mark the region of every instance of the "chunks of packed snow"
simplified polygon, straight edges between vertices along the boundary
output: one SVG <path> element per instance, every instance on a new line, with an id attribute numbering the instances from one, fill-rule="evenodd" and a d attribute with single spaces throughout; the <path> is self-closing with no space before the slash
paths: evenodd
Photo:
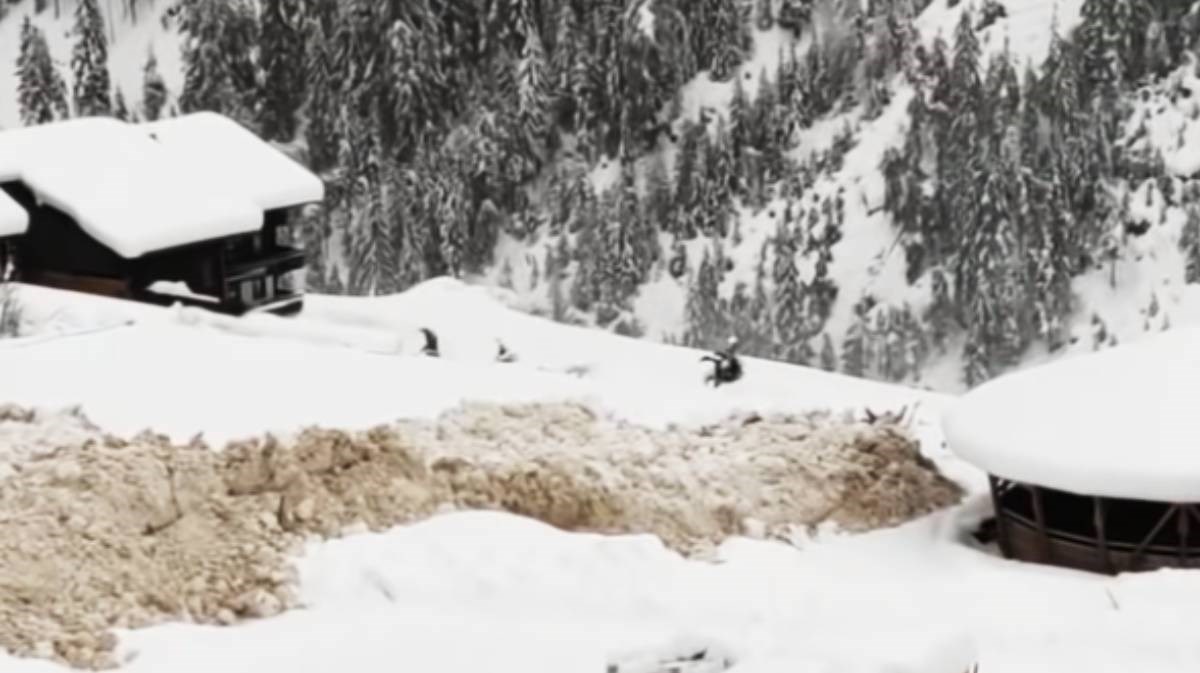
<path id="1" fill-rule="evenodd" d="M 1194 502 L 1200 501 L 1200 416 L 1195 413 L 1200 396 L 1200 330 L 1179 328 L 1143 340 L 1087 355 L 1069 357 L 1050 364 L 1001 377 L 979 387 L 953 404 L 944 417 L 943 427 L 950 450 L 994 475 L 1078 493 L 1123 498 Z"/>
<path id="2" fill-rule="evenodd" d="M 261 209 L 266 210 L 319 201 L 324 198 L 324 185 L 318 177 L 231 119 L 212 112 L 199 112 L 192 114 L 140 125 L 146 132 L 163 144 L 181 160 L 190 164 L 214 181 L 220 180 L 229 193 L 246 193 Z"/>
<path id="3" fill-rule="evenodd" d="M 137 258 L 149 252 L 261 229 L 264 209 L 318 200 L 324 196 L 320 180 L 251 133 L 211 113 L 202 113 L 159 125 L 131 125 L 109 118 L 87 118 L 0 132 L 0 182 L 19 182 L 32 191 L 38 201 L 70 215 L 89 235 L 125 258 Z M 159 133 L 170 140 L 161 142 L 153 136 Z"/>
<path id="4" fill-rule="evenodd" d="M 22 234 L 26 231 L 28 223 L 28 213 L 2 191 L 0 191 L 0 238 Z"/>

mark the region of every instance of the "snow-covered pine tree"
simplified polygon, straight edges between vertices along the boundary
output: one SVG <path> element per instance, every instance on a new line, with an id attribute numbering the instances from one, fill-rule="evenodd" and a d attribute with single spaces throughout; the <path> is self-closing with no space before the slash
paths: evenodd
<path id="1" fill-rule="evenodd" d="M 1185 282 L 1189 284 L 1200 283 L 1200 204 L 1192 202 L 1185 207 L 1186 217 L 1179 244 L 1185 260 Z"/>
<path id="2" fill-rule="evenodd" d="M 18 99 L 21 121 L 26 126 L 38 125 L 69 117 L 69 110 L 67 88 L 53 61 L 44 35 L 27 15 L 22 23 L 20 51 L 17 64 L 18 84 Z"/>
<path id="3" fill-rule="evenodd" d="M 964 11 L 955 30 L 954 54 L 950 74 L 951 109 L 958 113 L 962 113 L 968 110 L 978 115 L 980 111 L 979 106 L 982 100 L 982 82 L 980 76 L 981 48 L 973 27 L 970 12 Z"/>
<path id="4" fill-rule="evenodd" d="M 708 348 L 721 336 L 719 331 L 723 325 L 718 298 L 719 272 L 707 248 L 689 287 L 685 311 L 687 325 L 683 340 L 684 344 L 691 347 Z"/>
<path id="5" fill-rule="evenodd" d="M 151 49 L 147 55 L 147 60 L 143 68 L 142 98 L 141 105 L 141 113 L 145 120 L 150 122 L 157 121 L 161 116 L 167 100 L 167 91 L 165 83 L 158 69 L 157 58 Z"/>
<path id="6" fill-rule="evenodd" d="M 224 0 L 218 3 L 207 0 L 178 0 L 167 12 L 166 19 L 176 22 L 182 40 L 182 57 L 184 69 L 184 86 L 179 98 L 179 106 L 184 113 L 202 110 L 217 111 L 247 123 L 253 121 L 254 98 L 258 92 L 258 81 L 255 60 L 258 44 L 258 23 L 251 0 Z"/>
<path id="7" fill-rule="evenodd" d="M 73 96 L 77 116 L 104 116 L 112 114 L 111 83 L 108 67 L 108 48 L 104 22 L 97 0 L 78 0 L 75 14 L 74 35 L 76 40 L 72 52 L 71 65 L 73 76 Z"/>
<path id="8" fill-rule="evenodd" d="M 551 83 L 549 77 L 549 68 L 541 39 L 536 30 L 527 29 L 517 69 L 516 87 L 518 92 L 517 115 L 517 127 L 521 140 L 520 146 L 527 159 L 539 165 L 542 160 L 541 151 L 550 128 Z"/>
<path id="9" fill-rule="evenodd" d="M 826 332 L 822 334 L 822 344 L 820 352 L 820 365 L 823 370 L 830 372 L 836 372 L 838 367 L 836 355 L 833 342 L 829 334 Z"/>
<path id="10" fill-rule="evenodd" d="M 306 32 L 306 42 L 305 69 L 308 82 L 308 96 L 304 111 L 305 122 L 304 131 L 308 146 L 311 166 L 315 171 L 325 171 L 336 165 L 340 139 L 337 126 L 338 107 L 340 98 L 339 89 L 333 70 L 332 56 L 329 51 L 329 40 L 320 22 L 310 20 Z"/>
<path id="11" fill-rule="evenodd" d="M 846 331 L 843 339 L 841 351 L 842 372 L 848 375 L 858 377 L 864 377 L 871 366 L 866 340 L 865 316 L 859 313 Z"/>
<path id="12" fill-rule="evenodd" d="M 132 121 L 136 121 L 131 113 L 127 104 L 122 89 L 116 89 L 113 101 L 113 107 L 112 114 L 116 119 L 127 122 Z"/>
<path id="13" fill-rule="evenodd" d="M 305 75 L 305 31 L 302 0 L 259 0 L 259 58 L 262 71 L 262 84 L 259 99 L 258 119 L 260 131 L 264 138 L 281 142 L 291 141 L 295 137 L 297 126 L 297 115 L 306 95 L 308 80 Z"/>
<path id="14" fill-rule="evenodd" d="M 665 162 L 661 154 L 656 153 L 650 158 L 646 176 L 646 197 L 644 203 L 644 216 L 654 231 L 670 231 L 670 224 L 672 213 L 672 196 L 670 181 Z"/>
<path id="15" fill-rule="evenodd" d="M 685 123 L 675 165 L 675 187 L 674 192 L 675 214 L 673 218 L 673 233 L 682 238 L 694 238 L 697 234 L 696 213 L 703 197 L 703 186 L 705 181 L 703 152 L 706 152 L 707 131 L 701 126 Z"/>
<path id="16" fill-rule="evenodd" d="M 781 221 L 772 240 L 774 262 L 772 276 L 773 295 L 771 303 L 773 307 L 772 316 L 774 339 L 784 357 L 803 355 L 805 349 L 798 347 L 807 343 L 808 336 L 805 323 L 805 293 L 800 279 L 795 257 L 796 252 L 791 236 L 785 224 Z M 794 361 L 797 364 L 808 364 L 808 360 Z"/>

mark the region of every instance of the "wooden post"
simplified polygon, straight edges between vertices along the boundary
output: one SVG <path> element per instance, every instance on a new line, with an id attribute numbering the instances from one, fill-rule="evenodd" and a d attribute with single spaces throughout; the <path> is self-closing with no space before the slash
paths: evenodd
<path id="1" fill-rule="evenodd" d="M 1179 507 L 1175 505 L 1171 505 L 1143 540 L 1139 544 L 1135 549 L 1131 557 L 1129 566 L 1126 570 L 1136 570 L 1137 565 L 1144 554 L 1147 547 L 1151 544 Z"/>
<path id="2" fill-rule="evenodd" d="M 1186 505 L 1178 505 L 1177 531 L 1180 537 L 1178 552 L 1180 566 L 1187 567 L 1189 554 L 1187 549 L 1189 534 L 1189 517 L 1187 512 Z"/>
<path id="3" fill-rule="evenodd" d="M 1093 497 L 1093 515 L 1097 541 L 1097 550 L 1101 565 L 1104 571 L 1111 574 L 1113 570 L 1110 553 L 1107 546 L 1106 531 L 1106 513 L 1103 500 L 1099 497 Z"/>
<path id="4" fill-rule="evenodd" d="M 1039 560 L 1044 563 L 1049 563 L 1051 560 L 1050 548 L 1045 519 L 1042 497 L 1042 491 L 1040 487 L 1036 486 L 1029 486 L 1032 494 L 1034 514 L 1038 530 L 1039 544 Z"/>
<path id="5" fill-rule="evenodd" d="M 1001 480 L 995 476 L 989 474 L 988 477 L 996 521 L 997 531 L 997 538 L 1001 552 L 1004 558 L 1009 559 L 1013 557 L 1009 536 L 1009 531 L 1006 516 L 1002 506 L 1000 492 Z"/>

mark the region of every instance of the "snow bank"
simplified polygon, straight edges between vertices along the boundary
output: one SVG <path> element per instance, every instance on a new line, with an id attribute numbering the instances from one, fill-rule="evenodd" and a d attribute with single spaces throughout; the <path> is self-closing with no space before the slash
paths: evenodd
<path id="1" fill-rule="evenodd" d="M 439 419 L 438 424 L 409 424 L 357 434 L 313 429 L 284 444 L 270 438 L 235 443 L 218 453 L 197 442 L 182 448 L 148 434 L 127 441 L 103 436 L 76 415 L 45 417 L 18 409 L 0 414 L 0 438 L 6 438 L 0 464 L 11 467 L 0 479 L 0 644 L 15 652 L 87 666 L 109 665 L 116 641 L 109 629 L 189 618 L 199 622 L 229 624 L 244 618 L 271 616 L 298 604 L 284 554 L 310 535 L 337 536 L 353 523 L 382 531 L 446 508 L 501 509 L 569 530 L 656 535 L 678 549 L 718 543 L 745 530 L 750 512 L 761 521 L 761 532 L 786 532 L 785 525 L 827 521 L 860 530 L 897 524 L 956 501 L 960 492 L 921 459 L 912 442 L 892 427 L 843 427 L 836 421 L 769 421 L 689 432 L 662 433 L 604 422 L 577 406 L 489 407 L 475 406 Z M 52 435 L 60 441 L 53 451 L 34 454 L 23 446 Z M 343 598 L 363 591 L 353 584 L 332 591 Z"/>
<path id="2" fill-rule="evenodd" d="M 1200 454 L 1196 450 L 1200 419 L 1193 411 L 1200 394 L 1200 330 L 1179 328 L 1165 333 L 1089 355 L 1065 358 L 1047 365 L 1003 376 L 974 390 L 952 406 L 943 423 L 949 448 L 974 464 L 999 476 L 1079 493 L 1125 498 L 1186 502 L 1200 501 Z"/>

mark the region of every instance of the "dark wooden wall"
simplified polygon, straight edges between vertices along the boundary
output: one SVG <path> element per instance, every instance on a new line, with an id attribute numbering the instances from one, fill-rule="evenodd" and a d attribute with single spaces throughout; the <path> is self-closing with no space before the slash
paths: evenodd
<path id="1" fill-rule="evenodd" d="M 0 187 L 30 214 L 30 225 L 26 234 L 20 238 L 17 246 L 21 270 L 32 270 L 65 271 L 96 276 L 119 277 L 125 274 L 129 263 L 113 251 L 86 234 L 71 217 L 52 207 L 38 203 L 32 192 L 20 183 L 5 183 Z"/>

